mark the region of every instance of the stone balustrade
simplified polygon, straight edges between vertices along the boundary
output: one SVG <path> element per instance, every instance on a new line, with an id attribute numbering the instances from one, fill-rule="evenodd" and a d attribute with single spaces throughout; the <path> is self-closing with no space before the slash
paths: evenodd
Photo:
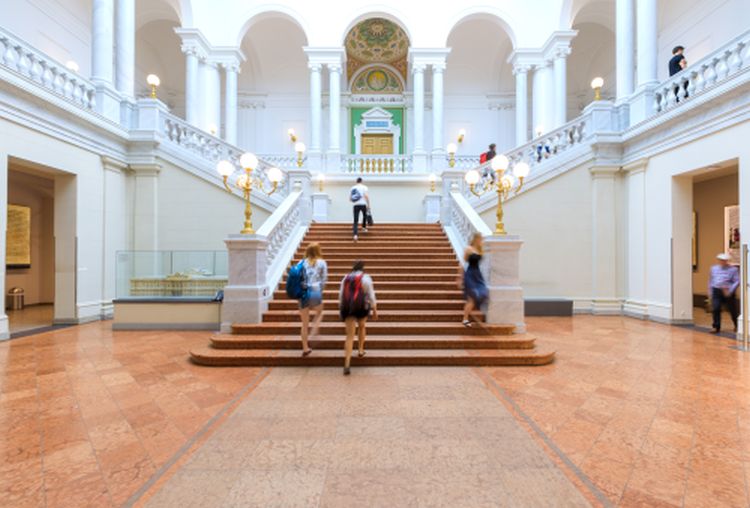
<path id="1" fill-rule="evenodd" d="M 353 174 L 358 173 L 370 175 L 382 175 L 405 174 L 411 173 L 413 169 L 412 158 L 406 155 L 347 155 L 342 157 L 341 168 L 341 172 Z"/>
<path id="2" fill-rule="evenodd" d="M 0 66 L 5 68 L 29 80 L 37 85 L 58 96 L 68 100 L 82 108 L 93 111 L 96 105 L 96 90 L 94 84 L 80 75 L 27 44 L 6 30 L 0 27 Z"/>
<path id="3" fill-rule="evenodd" d="M 658 113 L 671 109 L 687 101 L 750 67 L 750 30 L 749 30 L 712 53 L 661 83 L 656 87 L 655 96 L 654 111 Z"/>

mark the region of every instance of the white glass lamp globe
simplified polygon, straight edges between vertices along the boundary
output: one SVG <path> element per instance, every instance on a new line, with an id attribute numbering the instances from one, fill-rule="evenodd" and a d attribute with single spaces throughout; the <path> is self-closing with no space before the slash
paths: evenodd
<path id="1" fill-rule="evenodd" d="M 321 172 L 322 173 L 318 173 L 317 177 L 316 177 L 319 182 L 324 182 L 325 180 L 325 174 Z"/>
<path id="2" fill-rule="evenodd" d="M 513 174 L 519 179 L 527 177 L 530 171 L 528 164 L 524 162 L 520 162 L 514 165 Z"/>
<path id="3" fill-rule="evenodd" d="M 253 153 L 247 152 L 240 157 L 240 163 L 243 169 L 250 169 L 252 170 L 256 168 L 258 164 L 258 159 Z"/>
<path id="4" fill-rule="evenodd" d="M 508 158 L 502 154 L 497 154 L 491 161 L 491 168 L 496 172 L 500 171 L 504 171 L 508 168 L 509 162 Z"/>
<path id="5" fill-rule="evenodd" d="M 459 137 L 464 137 L 466 134 L 466 130 L 462 128 L 462 129 L 459 130 Z"/>
<path id="6" fill-rule="evenodd" d="M 457 150 L 457 145 L 454 143 L 452 142 L 448 144 L 446 149 L 449 154 L 455 154 Z"/>
<path id="7" fill-rule="evenodd" d="M 434 174 L 436 173 L 431 173 L 428 178 L 428 181 L 432 183 L 436 182 L 437 180 L 437 176 Z"/>
<path id="8" fill-rule="evenodd" d="M 599 77 L 597 77 L 592 80 L 591 84 L 591 88 L 593 89 L 602 88 L 604 83 L 604 82 L 603 78 Z"/>
<path id="9" fill-rule="evenodd" d="M 295 151 L 299 153 L 303 153 L 306 151 L 306 147 L 304 143 L 302 142 L 297 142 L 295 145 Z"/>
<path id="10" fill-rule="evenodd" d="M 279 168 L 275 167 L 272 167 L 266 171 L 269 179 L 272 183 L 278 183 L 283 179 L 283 175 L 282 172 Z"/>
<path id="11" fill-rule="evenodd" d="M 288 131 L 288 135 L 291 136 L 295 136 L 295 129 L 293 128 L 289 128 Z"/>
<path id="12" fill-rule="evenodd" d="M 226 160 L 221 160 L 217 165 L 217 170 L 219 174 L 223 177 L 229 177 L 234 171 L 234 166 L 230 161 Z"/>
<path id="13" fill-rule="evenodd" d="M 156 87 L 160 86 L 160 79 L 157 75 L 153 74 L 149 74 L 146 79 L 147 83 L 151 86 L 156 86 Z"/>
<path id="14" fill-rule="evenodd" d="M 475 170 L 471 170 L 466 173 L 465 178 L 466 183 L 470 185 L 474 185 L 478 183 L 480 179 L 479 171 Z"/>

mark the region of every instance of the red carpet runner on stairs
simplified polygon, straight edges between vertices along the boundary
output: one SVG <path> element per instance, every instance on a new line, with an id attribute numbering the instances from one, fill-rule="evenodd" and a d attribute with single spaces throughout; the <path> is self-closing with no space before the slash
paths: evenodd
<path id="1" fill-rule="evenodd" d="M 513 325 L 485 325 L 467 328 L 462 325 L 462 294 L 456 285 L 458 261 L 450 244 L 439 224 L 380 224 L 361 234 L 357 243 L 352 241 L 350 224 L 313 224 L 296 254 L 293 262 L 299 262 L 308 243 L 319 242 L 329 268 L 328 283 L 324 292 L 324 318 L 319 337 L 311 341 L 313 354 L 301 358 L 300 325 L 297 302 L 287 298 L 283 281 L 275 293 L 261 324 L 233 324 L 232 334 L 217 334 L 211 340 L 210 346 L 191 351 L 192 360 L 200 365 L 219 366 L 343 366 L 344 327 L 338 316 L 338 291 L 341 279 L 347 274 L 356 259 L 364 259 L 367 273 L 372 276 L 378 301 L 379 319 L 367 323 L 367 357 L 352 359 L 352 366 L 451 365 L 457 366 L 542 365 L 553 361 L 555 352 L 536 349 L 534 338 L 527 334 L 513 335 Z"/>

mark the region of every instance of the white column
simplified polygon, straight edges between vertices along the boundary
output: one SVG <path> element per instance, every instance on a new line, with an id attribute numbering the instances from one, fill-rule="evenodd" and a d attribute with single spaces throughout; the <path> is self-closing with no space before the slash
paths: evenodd
<path id="1" fill-rule="evenodd" d="M 413 64 L 412 68 L 413 76 L 413 92 L 414 114 L 414 144 L 413 152 L 416 154 L 424 154 L 424 76 L 425 64 Z"/>
<path id="2" fill-rule="evenodd" d="M 638 87 L 651 84 L 657 81 L 657 57 L 658 53 L 657 42 L 657 0 L 637 0 L 637 45 L 638 63 L 637 67 Z"/>
<path id="3" fill-rule="evenodd" d="M 540 127 L 543 132 L 548 132 L 550 129 L 548 109 L 549 81 L 548 77 L 549 69 L 546 63 L 535 66 L 532 81 L 532 126 L 531 124 L 532 133 L 531 138 L 535 138 L 538 134 Z"/>
<path id="4" fill-rule="evenodd" d="M 124 95 L 128 98 L 134 99 L 135 73 L 135 0 L 117 0 L 116 21 L 116 28 L 115 32 L 116 40 L 116 88 Z"/>
<path id="5" fill-rule="evenodd" d="M 631 95 L 634 89 L 634 56 L 635 52 L 634 39 L 634 0 L 616 0 L 616 92 L 618 100 L 622 99 Z"/>
<path id="6" fill-rule="evenodd" d="M 321 124 L 322 108 L 321 85 L 321 65 L 317 63 L 308 64 L 310 71 L 310 97 L 311 119 L 310 132 L 311 130 L 310 141 L 310 151 L 318 154 L 321 150 Z"/>
<path id="7" fill-rule="evenodd" d="M 207 61 L 203 63 L 203 82 L 201 98 L 204 103 L 204 108 L 205 116 L 203 119 L 203 124 L 199 127 L 209 133 L 212 127 L 216 128 L 214 135 L 219 136 L 219 131 L 221 123 L 221 77 L 217 62 Z"/>
<path id="8" fill-rule="evenodd" d="M 93 5 L 92 28 L 92 80 L 98 84 L 102 84 L 113 85 L 113 69 L 114 53 L 113 49 L 114 29 L 114 0 L 94 0 Z"/>
<path id="9" fill-rule="evenodd" d="M 554 87 L 555 92 L 554 97 L 554 124 L 549 127 L 556 128 L 566 123 L 567 119 L 567 85 L 566 60 L 571 51 L 569 46 L 557 48 L 554 57 Z"/>
<path id="10" fill-rule="evenodd" d="M 528 141 L 528 77 L 529 65 L 517 65 L 513 69 L 516 79 L 516 105 L 515 109 L 516 119 L 516 134 L 515 141 L 516 147 Z"/>
<path id="11" fill-rule="evenodd" d="M 340 121 L 341 117 L 340 113 L 341 95 L 340 85 L 341 73 L 341 64 L 328 64 L 329 76 L 329 137 L 328 152 L 334 154 L 340 153 Z"/>
<path id="12" fill-rule="evenodd" d="M 225 134 L 224 138 L 229 144 L 236 145 L 237 141 L 238 98 L 237 96 L 238 90 L 238 80 L 239 66 L 235 64 L 224 64 L 225 74 Z"/>
<path id="13" fill-rule="evenodd" d="M 433 121 L 432 132 L 433 135 L 432 148 L 432 154 L 442 154 L 446 151 L 443 145 L 444 139 L 444 128 L 443 124 L 444 114 L 444 79 L 445 63 L 432 63 L 432 95 L 433 99 L 432 110 Z"/>
<path id="14" fill-rule="evenodd" d="M 183 46 L 182 50 L 185 55 L 186 61 L 185 101 L 185 118 L 187 122 L 198 127 L 200 118 L 199 105 L 199 62 L 196 49 L 188 46 Z"/>

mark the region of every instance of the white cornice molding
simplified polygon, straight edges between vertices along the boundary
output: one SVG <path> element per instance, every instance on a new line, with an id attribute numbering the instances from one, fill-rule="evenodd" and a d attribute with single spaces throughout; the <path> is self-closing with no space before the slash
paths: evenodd
<path id="1" fill-rule="evenodd" d="M 185 28 L 177 27 L 173 30 L 182 40 L 181 50 L 184 53 L 192 52 L 201 59 L 207 58 L 211 51 L 211 46 L 200 30 L 195 28 Z"/>
<path id="2" fill-rule="evenodd" d="M 346 52 L 344 47 L 316 47 L 306 46 L 302 49 L 307 56 L 309 65 L 335 65 L 342 66 L 346 61 Z"/>
<path id="3" fill-rule="evenodd" d="M 577 30 L 562 30 L 553 32 L 544 44 L 538 48 L 519 48 L 513 51 L 506 61 L 514 66 L 543 66 L 560 56 L 566 56 L 570 54 L 570 45 L 573 38 L 578 34 Z"/>
<path id="4" fill-rule="evenodd" d="M 445 70 L 445 66 L 447 57 L 451 51 L 451 48 L 409 48 L 408 55 L 408 60 L 412 66 L 418 65 L 425 66 L 431 65 L 440 67 Z"/>

